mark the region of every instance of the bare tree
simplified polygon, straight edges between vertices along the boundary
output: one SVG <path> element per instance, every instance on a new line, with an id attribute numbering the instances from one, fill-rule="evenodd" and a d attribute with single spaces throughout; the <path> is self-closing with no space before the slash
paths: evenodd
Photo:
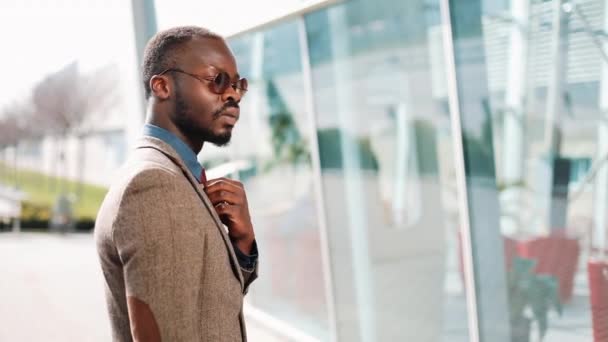
<path id="1" fill-rule="evenodd" d="M 10 179 L 10 175 L 11 163 L 8 159 L 8 148 L 14 146 L 15 136 L 14 131 L 15 121 L 14 119 L 3 114 L 0 118 L 0 150 L 1 148 L 3 153 L 2 160 L 2 167 L 3 175 L 6 179 Z"/>
<path id="2" fill-rule="evenodd" d="M 65 143 L 68 136 L 75 136 L 79 141 L 78 146 L 79 172 L 78 179 L 80 184 L 84 173 L 84 142 L 86 137 L 105 114 L 119 103 L 119 99 L 116 85 L 118 73 L 115 66 L 111 65 L 99 69 L 87 75 L 79 73 L 77 62 L 72 62 L 60 70 L 46 77 L 34 87 L 32 99 L 35 105 L 36 121 L 44 126 L 48 135 L 56 137 L 59 147 L 58 165 L 64 164 L 64 176 L 67 176 L 67 166 L 65 162 Z M 82 187 L 78 188 L 78 195 L 82 193 Z"/>
<path id="3" fill-rule="evenodd" d="M 37 132 L 36 126 L 31 124 L 31 119 L 33 116 L 33 108 L 30 101 L 28 100 L 18 102 L 16 101 L 4 106 L 0 111 L 0 146 L 4 152 L 4 165 L 8 167 L 9 163 L 6 153 L 8 147 L 14 147 L 12 169 L 13 167 L 13 179 L 16 185 L 19 185 L 18 171 L 19 167 L 18 159 L 19 155 L 19 148 L 22 142 L 27 139 L 31 139 Z"/>
<path id="4" fill-rule="evenodd" d="M 86 149 L 86 138 L 105 118 L 109 111 L 118 106 L 120 102 L 120 98 L 117 85 L 118 83 L 117 77 L 118 71 L 115 65 L 109 65 L 100 68 L 82 78 L 80 98 L 82 101 L 81 106 L 85 111 L 80 123 L 73 132 L 79 141 L 78 146 L 78 165 L 79 165 L 77 178 L 79 182 L 77 192 L 79 196 L 82 194 L 83 186 L 83 179 L 85 171 L 86 163 L 85 153 Z"/>

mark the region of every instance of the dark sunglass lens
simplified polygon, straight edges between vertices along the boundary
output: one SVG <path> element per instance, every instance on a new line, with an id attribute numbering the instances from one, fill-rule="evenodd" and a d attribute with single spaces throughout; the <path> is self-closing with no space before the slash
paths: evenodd
<path id="1" fill-rule="evenodd" d="M 216 92 L 220 94 L 224 93 L 228 87 L 230 82 L 230 78 L 228 74 L 225 72 L 221 72 L 215 77 L 214 82 L 215 93 Z"/>
<path id="2" fill-rule="evenodd" d="M 238 85 L 237 87 L 243 92 L 247 91 L 248 87 L 248 83 L 247 79 L 243 78 L 238 81 Z"/>

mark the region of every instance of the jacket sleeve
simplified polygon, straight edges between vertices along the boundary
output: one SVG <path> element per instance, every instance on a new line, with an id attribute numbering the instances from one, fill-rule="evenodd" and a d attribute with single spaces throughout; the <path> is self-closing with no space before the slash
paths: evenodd
<path id="1" fill-rule="evenodd" d="M 258 275 L 258 269 L 257 262 L 255 266 L 253 269 L 245 269 L 241 267 L 241 272 L 243 276 L 244 282 L 244 292 L 242 293 L 246 294 L 248 293 L 249 287 L 254 280 L 257 279 Z"/>
<path id="2" fill-rule="evenodd" d="M 197 305 L 191 299 L 200 297 L 196 291 L 200 291 L 200 273 L 196 270 L 202 270 L 204 262 L 198 253 L 194 253 L 204 241 L 205 237 L 199 230 L 187 229 L 175 224 L 176 218 L 173 208 L 179 200 L 175 190 L 175 177 L 169 170 L 145 170 L 135 177 L 126 189 L 121 200 L 120 210 L 113 227 L 113 240 L 123 267 L 130 327 L 133 341 L 170 341 L 201 340 L 197 322 L 200 318 Z"/>
<path id="3" fill-rule="evenodd" d="M 243 253 L 233 241 L 233 248 L 239 264 L 241 273 L 244 281 L 244 294 L 247 294 L 250 285 L 258 276 L 258 260 L 259 254 L 256 241 L 254 241 L 252 250 L 248 255 Z"/>

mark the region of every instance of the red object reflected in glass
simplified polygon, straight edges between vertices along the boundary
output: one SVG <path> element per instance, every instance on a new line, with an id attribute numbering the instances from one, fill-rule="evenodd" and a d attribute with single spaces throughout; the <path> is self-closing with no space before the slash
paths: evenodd
<path id="1" fill-rule="evenodd" d="M 588 262 L 588 274 L 590 290 L 590 299 L 591 305 L 593 326 L 594 342 L 608 342 L 608 260 L 590 259 Z"/>

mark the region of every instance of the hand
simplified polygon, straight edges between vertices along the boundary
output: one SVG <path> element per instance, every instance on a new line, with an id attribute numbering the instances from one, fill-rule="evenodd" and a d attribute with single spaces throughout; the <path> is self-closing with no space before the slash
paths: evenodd
<path id="1" fill-rule="evenodd" d="M 250 254 L 255 237 L 248 208 L 248 204 L 245 191 L 242 183 L 226 178 L 220 178 L 207 181 L 205 188 L 205 192 L 214 206 L 221 220 L 228 228 L 231 240 L 236 243 L 240 250 L 246 254 Z"/>

